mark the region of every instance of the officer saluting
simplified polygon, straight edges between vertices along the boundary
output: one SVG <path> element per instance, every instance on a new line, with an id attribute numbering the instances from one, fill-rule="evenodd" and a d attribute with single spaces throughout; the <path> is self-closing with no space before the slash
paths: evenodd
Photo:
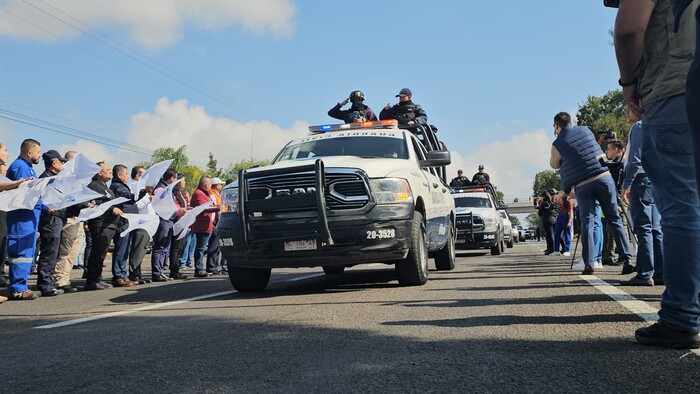
<path id="1" fill-rule="evenodd" d="M 411 90 L 407 88 L 402 88 L 396 97 L 399 97 L 399 103 L 392 106 L 389 102 L 384 109 L 380 113 L 380 120 L 384 120 L 393 119 L 397 120 L 400 125 L 411 125 L 416 124 L 427 125 L 427 114 L 421 106 L 412 102 L 412 94 Z"/>

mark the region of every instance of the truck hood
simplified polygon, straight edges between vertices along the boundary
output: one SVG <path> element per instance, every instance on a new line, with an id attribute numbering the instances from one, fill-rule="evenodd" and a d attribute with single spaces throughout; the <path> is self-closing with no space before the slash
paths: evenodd
<path id="1" fill-rule="evenodd" d="M 474 215 L 483 216 L 496 216 L 495 212 L 494 214 L 493 208 L 475 208 L 461 207 L 457 207 L 456 210 L 456 214 L 466 214 L 470 212 Z"/>
<path id="2" fill-rule="evenodd" d="M 377 178 L 404 173 L 413 169 L 417 170 L 417 166 L 409 164 L 409 159 L 381 158 L 364 158 L 353 156 L 334 156 L 330 157 L 321 157 L 327 172 L 331 168 L 342 168 L 359 169 L 365 171 L 369 178 Z M 255 168 L 248 171 L 251 175 L 256 172 L 273 169 L 289 169 L 291 173 L 295 167 L 304 166 L 314 163 L 317 158 L 303 159 L 285 161 L 262 167 Z"/>

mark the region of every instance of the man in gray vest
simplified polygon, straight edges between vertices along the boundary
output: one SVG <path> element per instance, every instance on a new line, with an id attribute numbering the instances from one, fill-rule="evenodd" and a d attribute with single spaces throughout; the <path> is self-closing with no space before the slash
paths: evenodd
<path id="1" fill-rule="evenodd" d="M 691 136 L 685 102 L 686 79 L 695 51 L 696 26 L 693 17 L 700 0 L 693 0 L 679 19 L 678 31 L 674 33 L 673 0 L 626 0 L 620 4 L 615 25 L 615 46 L 620 75 L 619 83 L 623 88 L 623 95 L 630 110 L 642 118 L 642 164 L 654 188 L 654 199 L 662 219 L 664 267 L 663 272 L 666 289 L 662 295 L 658 322 L 651 326 L 636 330 L 635 337 L 641 344 L 677 348 L 700 348 L 700 275 L 700 236 L 700 200 L 698 193 Z"/>
<path id="2" fill-rule="evenodd" d="M 604 155 L 591 130 L 584 126 L 572 126 L 570 114 L 561 111 L 554 118 L 554 129 L 557 137 L 552 146 L 551 151 L 550 165 L 555 169 L 561 169 L 561 182 L 564 193 L 568 194 L 574 189 L 578 205 L 581 221 L 581 237 L 583 249 L 584 275 L 593 275 L 596 261 L 596 251 L 594 247 L 594 219 L 597 200 L 598 201 L 608 223 L 614 230 L 614 237 L 617 245 L 618 263 L 623 265 L 623 270 L 629 270 L 631 265 L 631 255 L 621 218 L 618 209 L 616 188 L 610 172 L 602 164 L 600 160 Z"/>

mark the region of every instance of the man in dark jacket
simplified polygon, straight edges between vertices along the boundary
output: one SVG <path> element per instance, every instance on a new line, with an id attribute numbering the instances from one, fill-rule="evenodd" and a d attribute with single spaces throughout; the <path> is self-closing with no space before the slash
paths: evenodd
<path id="1" fill-rule="evenodd" d="M 125 218 L 117 218 L 116 227 L 113 242 L 114 248 L 112 258 L 112 281 L 114 286 L 119 287 L 130 287 L 140 282 L 130 280 L 127 271 L 127 262 L 129 246 L 130 234 L 128 234 L 124 237 L 121 236 L 122 232 L 126 230 L 128 222 Z M 129 177 L 128 169 L 125 165 L 118 164 L 113 167 L 113 178 L 110 185 L 110 189 L 116 197 L 125 197 L 128 201 L 117 206 L 125 213 L 134 214 L 138 214 L 138 210 L 135 206 L 134 196 L 127 184 Z"/>
<path id="2" fill-rule="evenodd" d="M 64 293 L 64 290 L 56 288 L 54 281 L 54 273 L 56 266 L 60 245 L 60 241 L 63 225 L 63 217 L 65 213 L 63 210 L 56 210 L 51 214 L 47 211 L 43 211 L 40 216 L 38 231 L 39 231 L 39 256 L 37 264 L 37 287 L 43 296 L 56 296 Z M 49 150 L 42 155 L 45 166 L 45 171 L 39 177 L 44 178 L 55 176 L 61 171 L 66 160 L 55 150 Z"/>
<path id="3" fill-rule="evenodd" d="M 396 97 L 399 97 L 399 103 L 392 106 L 389 102 L 380 113 L 380 120 L 384 120 L 393 119 L 397 120 L 400 125 L 411 125 L 416 124 L 427 125 L 427 113 L 423 110 L 421 106 L 412 102 L 412 94 L 411 90 L 407 88 L 402 88 Z"/>
<path id="4" fill-rule="evenodd" d="M 112 206 L 102 215 L 88 221 L 88 226 L 92 243 L 90 254 L 87 263 L 87 280 L 84 290 L 103 290 L 113 287 L 101 279 L 103 263 L 107 253 L 110 242 L 113 238 L 117 227 L 117 221 L 122 213 L 122 209 Z M 117 198 L 110 188 L 105 183 L 112 179 L 112 171 L 105 162 L 96 163 L 103 169 L 94 176 L 92 182 L 87 186 L 104 197 L 95 200 L 95 204 L 98 205 Z"/>
<path id="5" fill-rule="evenodd" d="M 478 166 L 478 172 L 474 174 L 473 178 L 472 179 L 472 184 L 481 185 L 485 185 L 490 183 L 490 178 L 489 174 L 484 171 L 484 165 L 482 164 Z"/>
<path id="6" fill-rule="evenodd" d="M 170 260 L 170 251 L 172 246 L 174 221 L 185 214 L 185 211 L 173 194 L 174 203 L 177 209 L 171 217 L 167 218 L 160 217 L 159 227 L 153 237 L 153 246 L 151 256 L 151 266 L 152 276 L 151 280 L 154 282 L 162 282 L 177 279 L 187 279 L 187 276 L 179 273 L 179 264 L 170 265 L 170 274 L 168 277 L 164 271 Z M 154 190 L 154 196 L 158 197 L 160 193 L 164 193 L 168 187 L 178 180 L 177 178 L 178 174 L 174 169 L 167 169 Z"/>
<path id="7" fill-rule="evenodd" d="M 328 115 L 336 119 L 342 120 L 346 123 L 349 123 L 365 121 L 376 121 L 377 119 L 376 115 L 371 108 L 364 104 L 364 95 L 361 91 L 358 90 L 351 92 L 350 96 L 338 104 L 328 111 Z M 345 106 L 349 102 L 353 103 L 348 110 L 341 110 L 341 107 Z"/>

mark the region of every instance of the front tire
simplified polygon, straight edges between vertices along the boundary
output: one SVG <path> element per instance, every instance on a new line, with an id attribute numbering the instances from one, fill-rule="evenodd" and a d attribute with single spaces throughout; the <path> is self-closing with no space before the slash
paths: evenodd
<path id="1" fill-rule="evenodd" d="M 514 247 L 514 243 L 512 239 L 510 240 L 506 243 L 507 248 L 512 248 Z"/>
<path id="2" fill-rule="evenodd" d="M 252 292 L 264 290 L 269 282 L 271 272 L 270 268 L 265 269 L 234 267 L 229 267 L 229 278 L 231 283 L 236 290 L 240 292 Z"/>
<path id="3" fill-rule="evenodd" d="M 455 267 L 456 252 L 455 251 L 455 239 L 452 226 L 449 229 L 448 239 L 445 245 L 442 249 L 438 251 L 435 257 L 435 263 L 436 269 L 440 271 L 449 270 L 453 270 Z"/>
<path id="4" fill-rule="evenodd" d="M 502 251 L 502 242 L 500 241 L 498 241 L 496 245 L 491 247 L 490 249 L 491 253 L 491 255 L 500 255 Z"/>
<path id="5" fill-rule="evenodd" d="M 424 285 L 427 281 L 428 277 L 428 257 L 425 225 L 423 221 L 423 215 L 417 211 L 413 215 L 411 231 L 411 242 L 409 251 L 406 258 L 396 263 L 395 268 L 397 274 L 398 280 L 401 285 L 408 286 Z"/>

